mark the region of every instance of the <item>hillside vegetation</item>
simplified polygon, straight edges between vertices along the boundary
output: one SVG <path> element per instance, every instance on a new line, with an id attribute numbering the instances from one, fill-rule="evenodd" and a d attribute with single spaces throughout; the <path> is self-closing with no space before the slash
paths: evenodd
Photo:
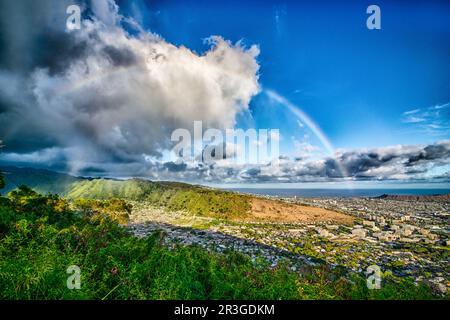
<path id="1" fill-rule="evenodd" d="M 181 183 L 173 182 L 156 182 L 139 179 L 122 180 L 106 179 L 93 179 L 79 178 L 43 170 L 12 168 L 0 168 L 1 171 L 11 173 L 4 176 L 7 181 L 6 192 L 24 184 L 41 193 L 56 193 L 73 200 L 78 199 L 101 199 L 105 200 L 115 198 L 136 201 L 146 201 L 153 205 L 167 208 L 169 210 L 186 211 L 195 215 L 217 217 L 226 219 L 238 217 L 244 217 L 249 213 L 251 206 L 248 196 Z"/>
<path id="2" fill-rule="evenodd" d="M 196 215 L 205 216 L 211 216 L 225 218 L 241 217 L 247 215 L 250 209 L 249 197 L 224 191 L 214 190 L 186 184 L 170 182 L 153 182 L 144 180 L 134 179 L 124 181 L 101 179 L 86 180 L 72 184 L 66 195 L 70 199 L 88 198 L 89 199 L 105 199 L 118 198 L 136 201 L 146 201 L 153 205 L 163 207 L 175 211 L 184 210 Z"/>
<path id="3" fill-rule="evenodd" d="M 145 238 L 137 238 L 131 235 L 120 224 L 124 223 L 131 208 L 124 200 L 82 200 L 72 204 L 56 195 L 41 195 L 24 186 L 0 198 L 0 299 L 417 299 L 434 298 L 428 287 L 414 285 L 413 280 L 384 277 L 385 282 L 381 290 L 368 290 L 364 278 L 354 275 L 348 278 L 337 270 L 330 270 L 325 266 L 303 271 L 303 275 L 290 271 L 283 263 L 272 269 L 261 259 L 254 263 L 248 258 L 231 250 L 223 254 L 212 253 L 200 247 L 178 245 L 170 249 L 162 245 L 164 234 L 157 232 Z M 79 289 L 68 289 L 67 284 L 69 275 L 66 271 L 70 265 L 79 267 L 81 280 Z"/>

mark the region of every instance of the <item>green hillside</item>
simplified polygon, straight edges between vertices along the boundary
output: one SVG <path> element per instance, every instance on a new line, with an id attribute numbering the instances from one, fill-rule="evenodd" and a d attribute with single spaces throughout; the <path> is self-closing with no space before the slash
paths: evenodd
<path id="1" fill-rule="evenodd" d="M 41 193 L 55 193 L 70 199 L 108 199 L 117 198 L 135 201 L 145 201 L 157 206 L 163 207 L 172 210 L 183 210 L 198 215 L 226 218 L 241 217 L 250 211 L 249 196 L 240 195 L 233 193 L 177 182 L 156 182 L 140 179 L 119 180 L 111 179 L 93 179 L 81 178 L 49 171 L 23 168 L 0 168 L 5 173 L 6 185 L 6 191 L 10 191 L 21 185 L 26 185 Z"/>
<path id="2" fill-rule="evenodd" d="M 156 182 L 134 179 L 124 181 L 104 179 L 96 179 L 92 180 L 86 180 L 74 183 L 65 195 L 69 199 L 85 198 L 92 199 L 105 199 L 118 198 L 137 201 L 146 201 L 156 206 L 164 207 L 170 210 L 184 210 L 197 215 L 212 216 L 226 218 L 231 218 L 244 215 L 250 210 L 249 197 L 235 194 L 230 192 L 208 189 L 203 187 L 186 184 L 170 182 Z"/>
<path id="3" fill-rule="evenodd" d="M 99 179 L 87 180 L 88 179 L 72 184 L 65 194 L 66 198 L 75 199 L 80 198 L 97 199 L 122 198 L 135 201 L 144 200 L 146 196 L 154 189 L 155 183 L 148 181 L 134 179 L 125 181 L 108 179 Z"/>

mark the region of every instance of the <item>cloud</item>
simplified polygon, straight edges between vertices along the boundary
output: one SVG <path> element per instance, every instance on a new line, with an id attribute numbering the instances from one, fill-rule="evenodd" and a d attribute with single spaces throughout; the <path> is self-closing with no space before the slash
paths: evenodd
<path id="1" fill-rule="evenodd" d="M 199 183 L 258 183 L 271 182 L 275 183 L 286 182 L 286 183 L 344 181 L 364 181 L 369 180 L 384 181 L 389 180 L 416 181 L 420 180 L 450 182 L 450 140 L 446 140 L 428 145 L 402 145 L 369 149 L 339 150 L 336 154 L 335 158 L 327 157 L 319 159 L 301 158 L 292 159 L 281 155 L 276 163 L 267 163 L 258 165 L 236 163 L 229 159 L 223 159 L 206 163 L 200 160 L 185 162 L 181 160 L 165 162 L 148 158 L 146 162 L 136 161 L 103 163 L 84 161 L 80 163 L 79 174 L 88 176 L 145 177 L 151 179 L 185 181 Z M 0 163 L 12 165 L 31 165 L 44 168 L 64 170 L 60 165 L 62 161 L 72 150 L 67 150 L 63 154 L 56 149 L 49 149 L 42 154 L 35 152 L 27 154 L 18 154 L 6 153 L 0 154 Z M 340 166 L 344 166 L 347 174 L 343 174 Z"/>
<path id="2" fill-rule="evenodd" d="M 407 111 L 403 113 L 401 121 L 406 124 L 412 127 L 414 131 L 422 134 L 426 134 L 436 136 L 443 136 L 447 137 L 450 133 L 450 103 L 446 103 L 444 104 L 431 106 L 426 108 L 420 108 L 412 110 Z"/>
<path id="3" fill-rule="evenodd" d="M 188 166 L 184 163 L 167 162 L 163 164 L 163 167 L 172 172 L 178 172 L 185 171 L 187 167 Z"/>
<path id="4" fill-rule="evenodd" d="M 403 120 L 404 123 L 418 123 L 426 121 L 426 119 L 424 118 L 417 117 L 413 116 L 409 116 L 404 119 Z"/>
<path id="5" fill-rule="evenodd" d="M 370 149 L 340 150 L 334 158 L 329 157 L 315 160 L 299 158 L 290 160 L 285 157 L 281 157 L 278 166 L 269 165 L 234 167 L 234 176 L 217 177 L 222 178 L 227 181 L 240 182 L 317 182 L 350 180 L 354 181 L 365 180 L 415 180 L 439 178 L 446 176 L 439 168 L 444 169 L 450 165 L 450 139 L 429 145 L 403 145 Z M 343 175 L 340 165 L 344 166 L 347 175 Z M 435 170 L 435 176 L 429 174 Z M 216 174 L 220 173 L 220 170 L 216 170 Z"/>
<path id="6" fill-rule="evenodd" d="M 421 110 L 419 109 L 415 109 L 407 111 L 406 111 L 402 114 L 405 115 L 409 115 L 417 113 Z"/>
<path id="7" fill-rule="evenodd" d="M 95 16 L 107 26 L 116 26 L 121 19 L 121 17 L 119 14 L 119 8 L 113 0 L 92 0 L 92 10 Z"/>
<path id="8" fill-rule="evenodd" d="M 299 139 L 293 136 L 291 138 L 295 152 L 298 158 L 304 159 L 323 156 L 324 154 L 323 150 L 319 147 L 310 143 L 309 139 L 310 140 L 308 135 L 304 135 L 303 139 Z"/>
<path id="9" fill-rule="evenodd" d="M 422 149 L 414 154 L 410 155 L 407 162 L 407 166 L 411 166 L 433 160 L 440 161 L 446 161 L 444 162 L 450 161 L 450 143 L 447 141 L 441 143 L 427 146 Z"/>
<path id="10" fill-rule="evenodd" d="M 236 115 L 246 109 L 252 97 L 259 92 L 257 57 L 260 51 L 256 45 L 246 47 L 239 42 L 234 44 L 217 35 L 207 38 L 210 49 L 200 55 L 182 46 L 175 46 L 154 34 L 143 31 L 131 36 L 122 25 L 125 19 L 119 13 L 119 7 L 111 0 L 97 0 L 90 4 L 91 18 L 83 20 L 81 29 L 68 33 L 49 28 L 50 36 L 58 40 L 47 49 L 43 58 L 30 64 L 27 70 L 17 70 L 13 64 L 0 70 L 0 136 L 6 146 L 4 151 L 8 153 L 29 154 L 48 148 L 57 148 L 64 154 L 72 173 L 83 171 L 83 162 L 88 167 L 109 163 L 144 163 L 146 155 L 161 156 L 162 152 L 171 147 L 170 137 L 173 130 L 180 128 L 191 128 L 194 120 L 202 120 L 205 126 L 221 129 L 234 127 Z M 39 21 L 30 11 L 31 19 Z M 33 59 L 39 50 L 33 50 Z M 65 9 L 58 14 L 53 12 L 58 18 Z"/>

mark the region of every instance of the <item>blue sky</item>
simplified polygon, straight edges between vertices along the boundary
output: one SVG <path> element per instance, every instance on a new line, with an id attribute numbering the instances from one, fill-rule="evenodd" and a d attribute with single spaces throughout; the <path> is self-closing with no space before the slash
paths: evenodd
<path id="1" fill-rule="evenodd" d="M 396 144 L 430 143 L 450 137 L 450 112 L 447 107 L 429 121 L 440 121 L 440 128 L 424 128 L 425 123 L 406 123 L 402 113 L 410 110 L 425 109 L 450 102 L 450 3 L 442 1 L 411 2 L 391 1 L 376 1 L 381 10 L 382 30 L 370 30 L 366 29 L 366 8 L 370 3 L 363 1 L 315 1 L 311 3 L 303 1 L 156 1 L 135 0 L 122 2 L 120 9 L 136 18 L 146 29 L 159 34 L 169 42 L 187 47 L 200 53 L 209 48 L 202 41 L 212 35 L 220 35 L 233 42 L 243 40 L 246 45 L 257 44 L 260 48 L 260 82 L 262 87 L 274 90 L 299 107 L 317 122 L 336 148 L 378 147 Z M 251 109 L 255 127 L 282 127 L 283 145 L 289 144 L 291 135 L 302 138 L 308 130 L 299 128 L 296 121 L 290 121 L 291 116 L 280 108 L 273 110 L 263 93 L 252 100 Z M 243 120 L 238 126 L 246 127 Z M 311 143 L 317 143 L 312 136 Z"/>

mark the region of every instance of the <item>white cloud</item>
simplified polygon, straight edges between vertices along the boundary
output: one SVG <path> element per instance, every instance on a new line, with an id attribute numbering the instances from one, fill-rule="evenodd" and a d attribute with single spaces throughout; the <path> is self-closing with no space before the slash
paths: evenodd
<path id="1" fill-rule="evenodd" d="M 403 112 L 402 116 L 401 121 L 409 126 L 416 132 L 420 134 L 425 134 L 433 136 L 437 136 L 448 137 L 450 130 L 450 103 L 446 103 L 444 104 L 436 105 L 425 108 L 416 109 L 404 112 Z"/>
<path id="2" fill-rule="evenodd" d="M 119 14 L 119 8 L 113 0 L 92 0 L 91 3 L 92 10 L 97 18 L 105 24 L 109 26 L 114 26 L 119 22 L 121 18 Z"/>
<path id="3" fill-rule="evenodd" d="M 415 109 L 407 111 L 406 111 L 402 114 L 405 115 L 409 115 L 417 113 L 421 110 L 419 109 Z"/>
<path id="4" fill-rule="evenodd" d="M 177 128 L 192 128 L 194 120 L 201 120 L 206 126 L 221 129 L 234 127 L 237 114 L 246 109 L 252 97 L 259 92 L 258 74 L 259 66 L 256 59 L 259 53 L 258 46 L 244 47 L 240 42 L 233 44 L 219 36 L 212 36 L 207 41 L 211 47 L 202 56 L 182 46 L 177 47 L 154 34 L 143 32 L 136 36 L 131 36 L 118 24 L 122 18 L 118 13 L 118 8 L 112 0 L 98 0 L 91 3 L 97 19 L 83 21 L 81 30 L 74 31 L 72 40 L 85 48 L 83 54 L 67 60 L 65 67 L 56 74 L 45 68 L 35 69 L 28 78 L 9 83 L 13 90 L 4 87 L 0 89 L 2 95 L 16 91 L 29 98 L 25 101 L 18 101 L 17 96 L 9 97 L 9 101 L 18 111 L 4 114 L 0 119 L 0 127 L 8 127 L 0 132 L 4 137 L 5 142 L 17 140 L 26 141 L 28 135 L 50 141 L 63 152 L 73 150 L 67 157 L 72 170 L 83 170 L 82 162 L 91 165 L 96 163 L 145 161 L 143 155 L 158 156 L 170 147 L 170 134 Z M 11 77 L 3 76 L 0 81 L 7 83 Z"/>
<path id="5" fill-rule="evenodd" d="M 425 118 L 422 118 L 413 116 L 409 116 L 403 119 L 404 124 L 405 123 L 415 123 L 424 122 L 425 120 Z"/>

